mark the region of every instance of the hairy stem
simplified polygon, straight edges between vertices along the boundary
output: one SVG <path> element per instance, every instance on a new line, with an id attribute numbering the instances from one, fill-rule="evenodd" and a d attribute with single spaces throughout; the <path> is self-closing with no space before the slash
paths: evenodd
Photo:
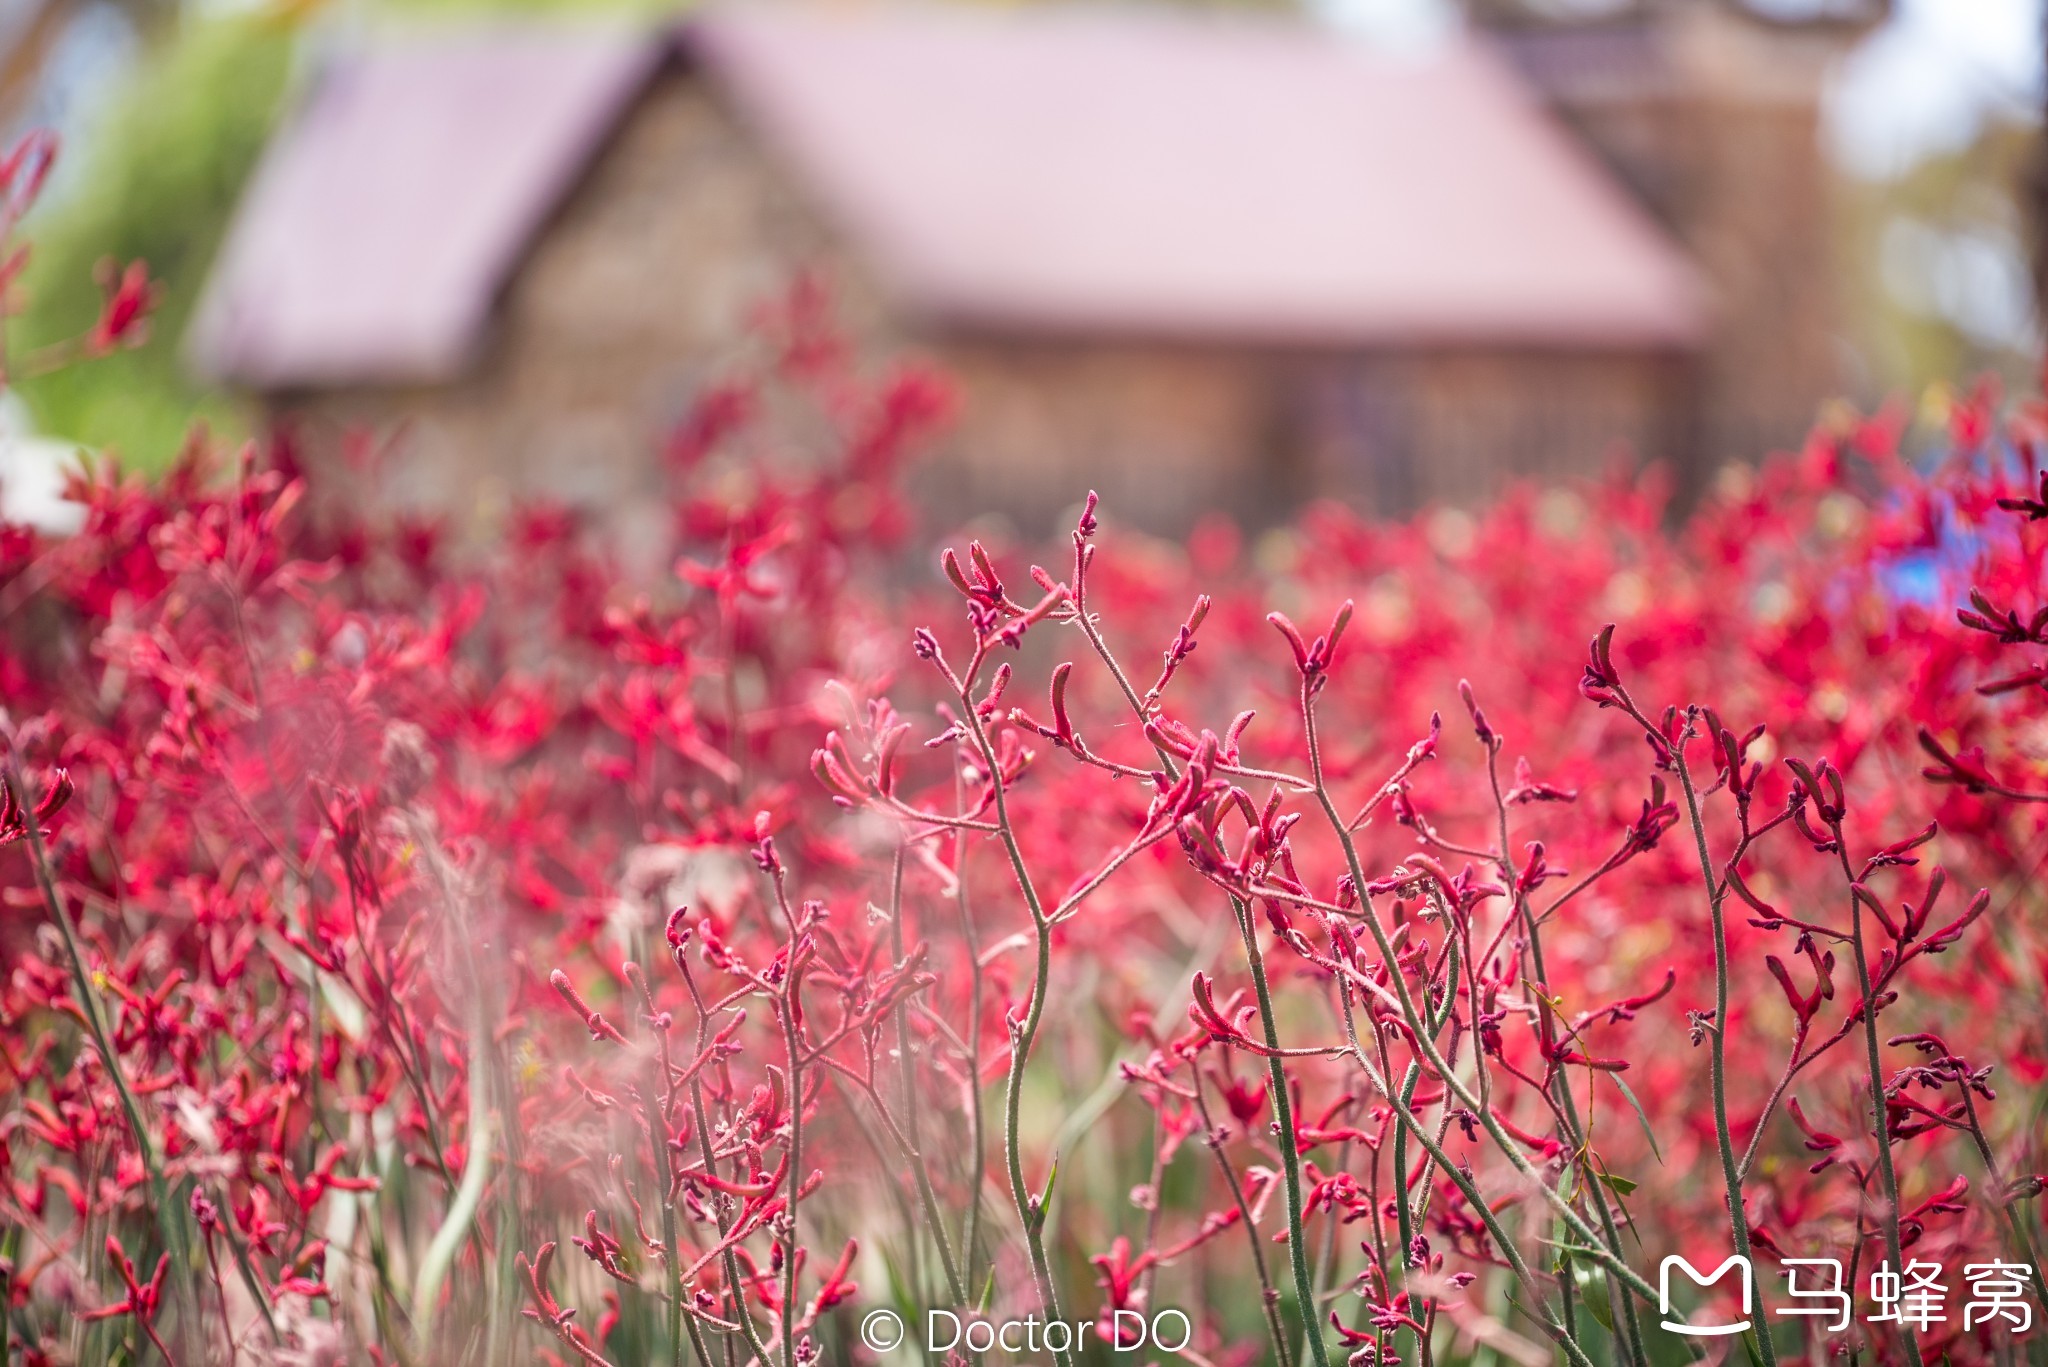
<path id="1" fill-rule="evenodd" d="M 1606 1248 L 1618 1259 L 1624 1256 L 1620 1235 L 1603 1187 L 1603 1176 L 1594 1169 L 1591 1151 L 1566 1071 L 1560 1068 L 1550 1086 L 1556 1109 L 1559 1138 L 1576 1158 L 1581 1184 L 1595 1211 Z M 1497 737 L 1484 742 L 1488 749 L 1487 766 L 1498 822 L 1498 862 L 1509 889 L 1521 887 L 1511 845 L 1508 803 L 1500 780 L 1498 757 L 1502 741 Z M 1610 1290 L 1622 1315 L 1622 1340 L 1632 1367 L 1647 1367 L 1636 1304 L 1608 1274 Z M 1524 892 L 1515 894 L 1515 908 L 1523 924 L 1535 980 L 1547 985 L 1550 981 L 1542 945 L 1541 924 Z M 1555 1044 L 1556 1022 L 1551 1013 L 1543 1012 L 1540 1025 L 1548 1044 Z M 1561 1286 L 1568 1317 L 1572 1290 L 1569 1275 Z"/>
<path id="2" fill-rule="evenodd" d="M 771 1359 L 747 1308 L 738 1260 L 729 1243 L 732 1225 L 728 1210 L 732 1198 L 723 1193 L 713 1192 L 710 1199 L 718 1224 L 728 1309 L 753 1357 L 767 1367 Z M 688 1086 L 704 1172 L 716 1175 L 718 1168 L 708 1107 L 705 1103 L 700 1073 L 692 1072 Z M 701 1059 L 709 1045 L 710 1027 L 706 1004 L 685 958 L 678 953 L 677 961 L 696 1012 L 696 1055 Z"/>
<path id="3" fill-rule="evenodd" d="M 1310 1357 L 1317 1367 L 1328 1367 L 1328 1354 L 1320 1322 L 1303 1227 L 1303 1198 L 1297 1138 L 1287 1080 L 1264 962 L 1247 904 L 1233 895 L 1232 905 L 1248 955 L 1265 1043 L 1269 1051 L 1268 1064 L 1278 1134 L 1287 1211 L 1289 1256 Z"/>
<path id="4" fill-rule="evenodd" d="M 1530 1314 L 1576 1367 L 1593 1367 L 1574 1336 L 1542 1310 L 1543 1293 L 1541 1283 L 1475 1184 L 1469 1172 L 1455 1163 L 1436 1136 L 1431 1135 L 1409 1105 L 1375 1066 L 1361 1046 L 1348 995 L 1344 999 L 1344 1019 L 1349 1055 L 1358 1063 L 1372 1085 L 1393 1107 L 1400 1126 L 1416 1138 L 1458 1189 L 1484 1227 L 1512 1273 L 1534 1302 Z"/>
<path id="5" fill-rule="evenodd" d="M 908 1020 L 908 1001 L 906 997 L 894 1007 L 894 1022 L 902 1088 L 904 1118 L 898 1139 L 915 1177 L 926 1222 L 931 1231 L 954 1305 L 965 1305 L 967 1295 L 930 1174 L 930 1165 L 924 1154 L 919 1133 L 916 1072 Z M 902 928 L 905 851 L 899 844 L 892 859 L 890 904 L 891 952 L 895 963 L 902 964 L 905 954 Z M 890 1120 L 884 1108 L 884 1121 Z"/>
<path id="6" fill-rule="evenodd" d="M 789 1232 L 783 1243 L 783 1285 L 780 1312 L 781 1349 L 784 1367 L 796 1367 L 794 1327 L 799 1259 L 796 1255 L 798 1206 L 802 1191 L 803 1123 L 804 1103 L 801 1046 L 796 1022 L 801 975 L 793 970 L 786 984 L 787 999 L 780 1005 L 787 1053 L 791 1099 L 789 1153 L 788 1206 L 785 1212 Z M 792 940 L 792 957 L 796 946 Z"/>
<path id="7" fill-rule="evenodd" d="M 1658 1293 L 1635 1271 L 1602 1247 L 1600 1238 L 1580 1214 L 1533 1167 L 1497 1118 L 1461 1080 L 1436 1046 L 1404 976 L 1397 972 L 1388 974 L 1404 1022 L 1430 1066 L 1464 1106 L 1472 1111 L 1504 1157 L 1576 1234 L 1592 1246 L 1589 1254 L 1638 1296 L 1655 1301 Z M 1359 889 L 1365 914 L 1361 918 L 1383 960 L 1392 965 L 1399 958 L 1366 890 L 1369 884 L 1356 843 L 1328 788 L 1322 762 L 1311 688 L 1306 679 L 1300 696 L 1315 796 L 1339 843 L 1355 888 Z M 1431 1155 L 1445 1161 L 1434 1148 Z"/>
<path id="8" fill-rule="evenodd" d="M 1710 911 L 1715 967 L 1715 1018 L 1709 1034 L 1711 1090 L 1715 1132 L 1735 1253 L 1747 1261 L 1751 1256 L 1751 1243 L 1743 1197 L 1744 1179 L 1739 1168 L 1728 1114 L 1726 1078 L 1726 1036 L 1729 1020 L 1729 954 L 1725 920 L 1726 888 L 1715 876 L 1698 794 L 1681 744 L 1670 748 L 1685 801 Z M 1767 1331 L 1753 1335 L 1762 1367 L 1775 1367 L 1775 1351 Z"/>
<path id="9" fill-rule="evenodd" d="M 1885 1205 L 1882 1223 L 1889 1263 L 1895 1272 L 1903 1272 L 1904 1264 L 1900 1226 L 1898 1185 L 1892 1155 L 1876 1015 L 1865 952 L 1861 898 L 1850 895 L 1852 952 L 1861 998 L 1861 1009 L 1878 1169 Z M 1922 1360 L 1917 1341 L 1910 1327 L 1902 1326 L 1901 1338 L 1910 1367 L 1921 1367 Z M 1838 828 L 1835 834 L 1845 873 L 1850 872 Z"/>
<path id="10" fill-rule="evenodd" d="M 1033 924 L 1035 948 L 1032 986 L 1024 1020 L 1011 1023 L 1011 1057 L 1005 1091 L 1005 1154 L 1012 1196 L 1023 1230 L 1042 1306 L 1048 1319 L 1061 1319 L 1057 1293 L 1044 1247 L 1043 1228 L 1052 1193 L 1050 1180 L 1043 1200 L 1034 1199 L 1028 1190 L 1021 1159 L 1022 1085 L 1031 1050 L 1043 1016 L 1051 966 L 1051 926 L 1034 885 L 1008 813 L 1006 792 L 998 757 L 966 685 L 958 689 L 964 715 L 989 778 L 997 830 Z M 1072 1360 L 1069 1353 L 1055 1353 L 1055 1361 L 1065 1367 Z"/>
<path id="11" fill-rule="evenodd" d="M 975 1281 L 980 1231 L 981 1198 L 986 1179 L 987 1154 L 981 1075 L 983 973 L 978 933 L 973 918 L 967 884 L 967 841 L 965 831 L 955 834 L 954 876 L 958 917 L 970 967 L 967 1045 L 970 1158 L 969 1194 L 962 1235 L 965 1288 L 971 1293 Z M 964 786 L 955 766 L 956 794 Z"/>

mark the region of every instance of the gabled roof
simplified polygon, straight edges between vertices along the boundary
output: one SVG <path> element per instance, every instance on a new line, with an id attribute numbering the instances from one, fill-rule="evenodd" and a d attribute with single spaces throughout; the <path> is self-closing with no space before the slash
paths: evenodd
<path id="1" fill-rule="evenodd" d="M 246 190 L 187 339 L 192 358 L 208 374 L 263 389 L 369 381 L 424 382 L 451 378 L 466 365 L 498 293 L 543 224 L 659 63 L 660 46 L 633 32 L 535 28 L 461 32 L 341 57 L 326 64 L 296 112 L 275 136 Z"/>
<path id="2" fill-rule="evenodd" d="M 1507 345 L 1674 348 L 1695 344 L 1702 329 L 1700 287 L 1685 257 L 1493 55 L 1462 39 L 1423 55 L 1396 55 L 1281 21 L 1071 9 L 817 8 L 763 3 L 712 11 L 683 30 L 685 45 L 771 155 L 789 167 L 906 313 L 937 323 L 993 331 L 1309 346 Z M 336 61 L 274 145 L 246 198 L 192 336 L 196 357 L 212 372 L 259 387 L 443 378 L 469 354 L 495 296 L 540 225 L 660 58 L 660 39 L 494 33 L 356 53 Z"/>
<path id="3" fill-rule="evenodd" d="M 694 44 L 752 120 L 789 158 L 883 273 L 915 307 L 949 318 L 1000 327 L 1127 331 L 1265 341 L 1673 344 L 1695 335 L 1695 284 L 1682 256 L 1497 61 L 1467 41 L 1422 56 L 1395 55 L 1311 29 L 1276 22 L 1095 11 L 803 10 L 765 6 L 724 11 L 696 26 Z"/>

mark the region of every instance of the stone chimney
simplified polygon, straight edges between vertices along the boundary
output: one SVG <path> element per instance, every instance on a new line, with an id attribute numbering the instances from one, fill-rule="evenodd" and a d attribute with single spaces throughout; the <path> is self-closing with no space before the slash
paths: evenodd
<path id="1" fill-rule="evenodd" d="M 1474 25 L 1491 34 L 1530 81 L 1694 255 L 1714 292 L 1712 337 L 1698 376 L 1697 470 L 1800 441 L 1823 401 L 1842 390 L 1834 284 L 1831 176 L 1820 142 L 1821 101 L 1827 73 L 1843 52 L 1889 14 L 1890 0 L 1783 0 L 1768 6 L 1732 0 L 1467 0 Z"/>

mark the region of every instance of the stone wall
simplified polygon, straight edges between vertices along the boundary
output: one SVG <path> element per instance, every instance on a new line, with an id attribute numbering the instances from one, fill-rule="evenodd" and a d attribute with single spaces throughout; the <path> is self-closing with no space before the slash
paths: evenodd
<path id="1" fill-rule="evenodd" d="M 277 404 L 303 421 L 312 451 L 334 451 L 338 434 L 352 427 L 391 435 L 400 445 L 388 493 L 403 503 L 452 511 L 466 532 L 490 535 L 513 495 L 535 495 L 598 510 L 629 552 L 659 543 L 660 448 L 694 393 L 732 359 L 756 308 L 786 288 L 799 264 L 815 267 L 840 282 L 840 306 L 850 327 L 870 337 L 888 332 L 877 304 L 802 198 L 740 132 L 705 85 L 677 68 L 657 78 L 537 243 L 505 292 L 473 369 L 456 383 L 417 389 L 365 389 L 277 397 Z"/>

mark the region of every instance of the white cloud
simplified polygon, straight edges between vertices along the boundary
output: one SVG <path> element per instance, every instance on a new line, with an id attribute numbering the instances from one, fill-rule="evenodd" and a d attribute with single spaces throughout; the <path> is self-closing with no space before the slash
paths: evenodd
<path id="1" fill-rule="evenodd" d="M 1458 13 L 1448 0 L 1307 0 L 1310 9 L 1322 22 L 1343 33 L 1399 51 L 1425 50 L 1444 39 L 1459 22 Z"/>

